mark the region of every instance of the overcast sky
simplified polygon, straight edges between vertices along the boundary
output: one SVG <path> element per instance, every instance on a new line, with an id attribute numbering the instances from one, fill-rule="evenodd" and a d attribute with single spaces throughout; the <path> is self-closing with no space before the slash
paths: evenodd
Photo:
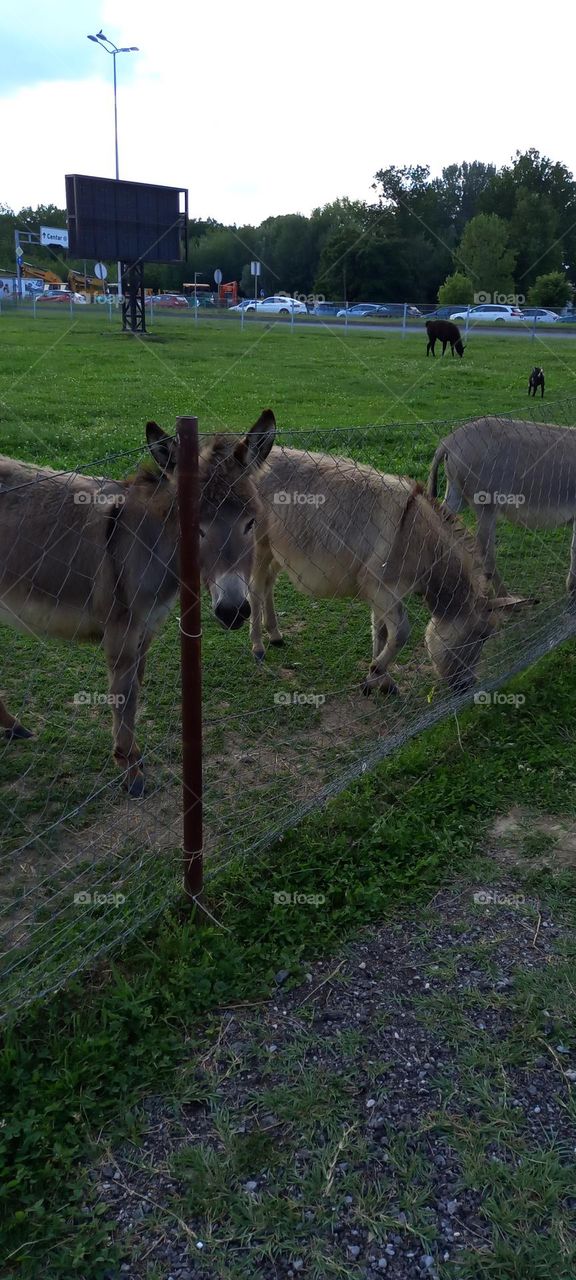
<path id="1" fill-rule="evenodd" d="M 120 177 L 188 187 L 191 215 L 229 222 L 259 222 L 269 214 L 309 210 L 339 196 L 371 198 L 370 184 L 377 169 L 393 164 L 428 163 L 435 174 L 448 162 L 477 159 L 501 163 L 530 146 L 576 169 L 576 143 L 571 106 L 573 25 L 572 5 L 554 0 L 545 7 L 530 0 L 488 0 L 441 5 L 430 0 L 347 0 L 293 0 L 284 6 L 269 0 L 222 0 L 206 4 L 189 0 L 30 0 L 21 8 L 8 0 L 0 0 L 0 123 L 1 151 L 0 200 L 15 208 L 51 202 L 64 206 L 64 174 L 69 171 L 114 176 L 112 59 L 85 37 L 101 28 L 118 44 L 139 45 L 140 52 L 119 57 Z"/>

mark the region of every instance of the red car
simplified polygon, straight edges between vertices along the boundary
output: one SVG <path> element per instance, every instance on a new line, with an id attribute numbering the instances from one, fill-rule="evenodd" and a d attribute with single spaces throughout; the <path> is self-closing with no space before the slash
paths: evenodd
<path id="1" fill-rule="evenodd" d="M 162 295 L 147 297 L 146 301 L 156 307 L 177 308 L 188 308 L 188 301 L 183 295 L 167 294 Z"/>
<path id="2" fill-rule="evenodd" d="M 86 299 L 83 295 L 67 290 L 56 290 L 48 291 L 37 296 L 36 302 L 64 304 L 77 303 L 85 303 Z"/>

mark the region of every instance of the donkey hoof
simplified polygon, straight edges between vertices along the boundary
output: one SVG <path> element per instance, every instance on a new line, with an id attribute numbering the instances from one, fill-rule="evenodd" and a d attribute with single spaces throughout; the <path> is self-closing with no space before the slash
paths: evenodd
<path id="1" fill-rule="evenodd" d="M 144 793 L 144 778 L 142 773 L 140 770 L 132 779 L 127 782 L 127 791 L 130 798 L 141 798 Z"/>
<path id="2" fill-rule="evenodd" d="M 17 739 L 29 739 L 33 737 L 33 733 L 25 728 L 20 724 L 16 722 L 11 728 L 5 730 L 5 738 L 9 741 Z"/>
<path id="3" fill-rule="evenodd" d="M 276 638 L 270 638 L 269 642 L 271 646 L 278 647 L 285 647 L 285 640 L 283 636 L 279 636 Z"/>
<path id="4" fill-rule="evenodd" d="M 377 692 L 380 696 L 395 695 L 399 694 L 399 688 L 393 679 L 388 675 L 381 676 L 373 675 L 369 675 L 365 679 L 362 685 L 362 693 L 366 696 L 370 696 L 373 691 Z"/>
<path id="5" fill-rule="evenodd" d="M 399 691 L 399 688 L 395 681 L 389 676 L 385 676 L 377 686 L 377 691 L 382 695 L 398 695 Z"/>
<path id="6" fill-rule="evenodd" d="M 257 664 L 262 664 L 265 659 L 265 651 L 262 647 L 261 649 L 253 649 L 253 657 Z"/>

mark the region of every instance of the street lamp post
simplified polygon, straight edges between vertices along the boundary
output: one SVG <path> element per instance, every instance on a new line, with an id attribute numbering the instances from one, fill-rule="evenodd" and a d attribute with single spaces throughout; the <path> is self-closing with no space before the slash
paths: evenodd
<path id="1" fill-rule="evenodd" d="M 114 114 L 115 144 L 115 180 L 119 180 L 118 121 L 117 108 L 117 79 L 116 58 L 118 54 L 139 51 L 137 46 L 125 47 L 118 47 L 104 35 L 101 29 L 96 35 L 88 35 L 88 39 L 100 45 L 107 53 L 111 54 L 113 61 Z M 118 299 L 122 297 L 122 273 L 121 264 L 119 261 L 117 265 L 118 275 Z"/>

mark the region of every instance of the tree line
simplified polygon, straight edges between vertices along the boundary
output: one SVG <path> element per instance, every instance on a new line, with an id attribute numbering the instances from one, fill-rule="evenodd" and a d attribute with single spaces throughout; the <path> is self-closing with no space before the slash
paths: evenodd
<path id="1" fill-rule="evenodd" d="M 469 302 L 478 294 L 524 298 L 555 307 L 572 298 L 572 281 L 576 281 L 576 182 L 567 167 L 530 149 L 500 168 L 478 161 L 448 165 L 439 177 L 431 177 L 428 166 L 389 167 L 375 173 L 371 202 L 341 198 L 305 215 L 296 213 L 270 217 L 258 225 L 226 226 L 214 220 L 189 220 L 189 261 L 180 265 L 146 266 L 146 284 L 152 288 L 179 290 L 197 274 L 198 282 L 212 285 L 216 268 L 221 269 L 224 281 L 238 280 L 241 293 L 251 296 L 254 286 L 249 263 L 256 258 L 263 264 L 258 286 L 268 293 L 281 291 L 355 301 Z M 14 269 L 14 227 L 35 229 L 40 225 L 65 226 L 66 212 L 52 205 L 14 211 L 0 204 L 0 269 Z M 26 259 L 52 268 L 66 279 L 66 264 L 50 251 L 35 248 Z"/>

